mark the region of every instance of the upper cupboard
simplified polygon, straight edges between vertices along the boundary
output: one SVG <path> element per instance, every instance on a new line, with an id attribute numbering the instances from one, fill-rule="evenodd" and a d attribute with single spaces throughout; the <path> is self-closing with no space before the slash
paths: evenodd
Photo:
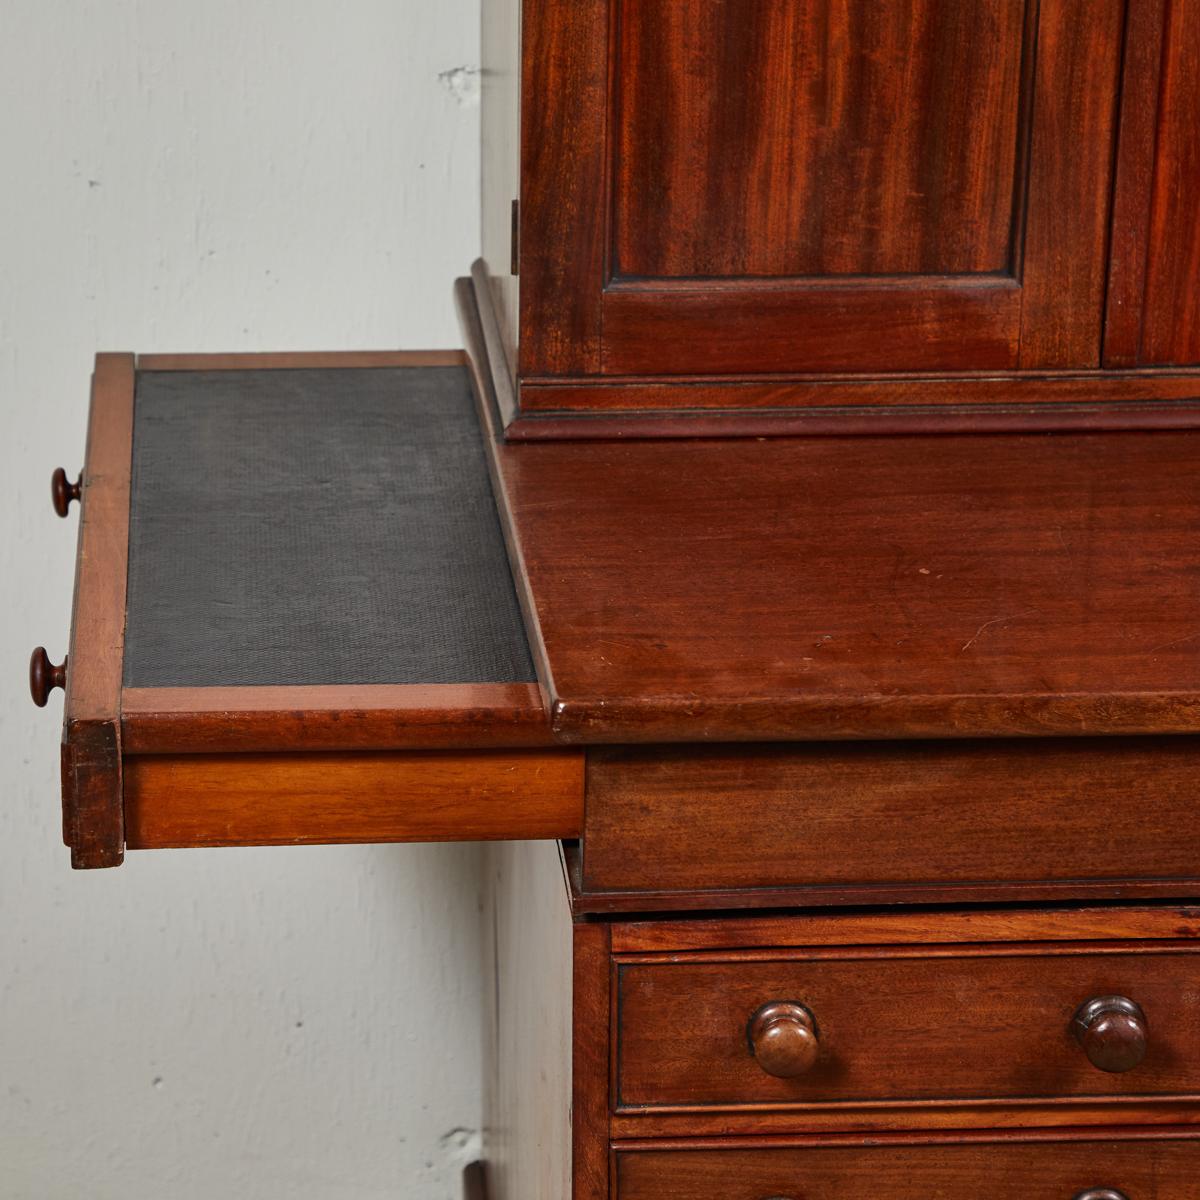
<path id="1" fill-rule="evenodd" d="M 1157 373 L 1130 369 L 1200 364 L 1200 4 L 1195 0 L 527 0 L 498 0 L 485 15 L 485 261 L 479 293 L 496 311 L 525 417 L 576 412 L 774 410 L 838 415 L 988 411 L 1054 404 L 1064 412 L 1188 400 L 1194 381 L 1178 369 Z"/>

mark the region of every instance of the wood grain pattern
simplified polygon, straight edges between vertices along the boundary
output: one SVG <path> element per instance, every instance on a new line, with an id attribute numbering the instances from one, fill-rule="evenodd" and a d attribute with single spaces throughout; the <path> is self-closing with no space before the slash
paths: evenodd
<path id="1" fill-rule="evenodd" d="M 519 373 L 595 372 L 600 366 L 600 282 L 604 267 L 607 93 L 609 53 L 609 0 L 524 0 L 522 33 L 521 182 L 522 229 L 519 346 Z"/>
<path id="2" fill-rule="evenodd" d="M 1200 174 L 1200 12 L 1189 0 L 1170 0 L 1167 6 L 1153 192 L 1150 214 L 1143 324 L 1140 360 L 1147 363 L 1200 363 L 1200 212 L 1195 201 Z"/>
<path id="3" fill-rule="evenodd" d="M 797 1143 L 728 1141 L 686 1145 L 624 1144 L 615 1149 L 615 1194 L 618 1200 L 725 1200 L 729 1197 L 802 1197 L 806 1200 L 856 1200 L 867 1195 L 884 1200 L 912 1200 L 916 1197 L 961 1197 L 1003 1195 L 1073 1199 L 1089 1188 L 1118 1188 L 1132 1200 L 1189 1200 L 1195 1190 L 1193 1181 L 1200 1166 L 1200 1145 L 1195 1134 L 1166 1138 L 1124 1131 L 1058 1139 L 967 1140 L 923 1145 L 885 1140 Z"/>
<path id="4" fill-rule="evenodd" d="M 1168 0 L 1139 0 L 1128 5 L 1126 28 L 1113 208 L 1103 360 L 1107 368 L 1131 367 L 1139 363 L 1154 178 L 1164 31 Z"/>
<path id="5" fill-rule="evenodd" d="M 684 438 L 752 438 L 798 436 L 851 436 L 1095 432 L 1185 430 L 1200 428 L 1200 403 L 1173 403 L 1110 402 L 1073 404 L 1068 402 L 958 406 L 887 405 L 886 393 L 878 406 L 843 409 L 838 407 L 770 409 L 756 407 L 673 410 L 554 411 L 519 414 L 504 434 L 510 441 L 576 441 Z M 638 399 L 643 385 L 621 385 L 632 401 Z M 718 384 L 710 393 L 719 404 L 723 401 Z M 654 388 L 651 384 L 646 397 L 652 401 Z"/>
<path id="6" fill-rule="evenodd" d="M 631 920 L 618 922 L 612 928 L 612 949 L 615 954 L 642 954 L 781 946 L 924 945 L 1023 941 L 1051 942 L 1111 939 L 1138 941 L 1200 938 L 1200 907 L 1171 905 L 1141 906 L 1086 907 L 928 910 L 896 908 L 865 912 L 809 913 L 782 916 L 745 914 L 718 918 Z"/>
<path id="7" fill-rule="evenodd" d="M 870 946 L 884 970 L 894 950 L 927 958 L 932 976 L 940 979 L 934 957 L 945 954 L 965 960 L 986 950 L 1003 954 L 1038 954 L 1056 947 L 1068 956 L 1078 950 L 1122 950 L 1121 942 L 1150 954 L 1184 938 L 1190 952 L 1200 931 L 1200 909 L 1179 905 L 1084 907 L 1074 905 L 1055 908 L 947 909 L 900 908 L 782 915 L 727 914 L 717 918 L 640 918 L 612 925 L 612 951 L 621 963 L 740 962 L 742 971 L 755 971 L 757 962 L 791 950 L 793 963 L 831 949 L 839 960 L 866 959 L 864 948 Z M 1200 1123 L 1200 1107 L 1194 1099 L 1133 1098 L 1113 1093 L 1105 1096 L 1056 1095 L 1032 1101 L 1011 1097 L 911 1100 L 900 1107 L 891 1102 L 842 1100 L 826 1105 L 798 1101 L 785 1108 L 757 1105 L 738 1108 L 638 1108 L 613 1115 L 612 1133 L 615 1138 L 782 1134 L 826 1131 L 927 1129 L 965 1130 Z M 904 1023 L 904 1039 L 927 1034 L 931 1023 L 912 1017 L 924 1007 L 897 1007 L 897 1019 Z M 945 1037 L 971 1037 L 963 1019 L 966 1008 L 952 1013 Z M 962 1057 L 994 1075 L 1000 1068 L 967 1051 Z M 666 1034 L 652 1053 L 670 1053 L 672 1035 Z M 1057 1015 L 1065 1029 L 1071 1017 L 1064 1003 Z M 1010 1034 L 1015 1038 L 1022 1022 L 1014 1015 Z M 988 1001 L 999 1014 L 1002 1000 Z"/>
<path id="8" fill-rule="evenodd" d="M 886 280 L 867 288 L 853 283 L 805 283 L 783 288 L 670 288 L 654 286 L 606 289 L 603 300 L 603 367 L 605 374 L 680 374 L 722 372 L 851 371 L 1007 370 L 1018 366 L 1018 335 L 1023 290 L 1014 280 L 1003 278 L 947 279 Z"/>
<path id="9" fill-rule="evenodd" d="M 573 1073 L 572 1134 L 573 1188 L 570 1200 L 610 1200 L 608 1141 L 610 1048 L 614 1014 L 611 1009 L 610 926 L 602 923 L 576 922 L 574 940 L 573 1019 Z"/>
<path id="10" fill-rule="evenodd" d="M 558 838 L 577 835 L 582 819 L 582 760 L 570 751 L 496 750 L 471 753 L 434 751 L 381 754 L 326 754 L 131 756 L 125 760 L 125 817 L 127 845 L 132 849 L 211 846 Z"/>
<path id="11" fill-rule="evenodd" d="M 484 848 L 484 927 L 488 986 L 492 1002 L 485 1005 L 484 1145 L 492 1200 L 564 1200 L 571 1195 L 572 1013 L 573 934 L 569 903 L 555 843 L 499 843 Z"/>
<path id="12" fill-rule="evenodd" d="M 837 5 L 628 2 L 541 0 L 525 11 L 522 183 L 524 247 L 520 379 L 598 376 L 960 370 L 983 372 L 1099 366 L 1113 152 L 1125 7 L 1122 0 L 980 0 L 954 5 L 928 0 L 899 9 L 853 1 Z"/>
<path id="13" fill-rule="evenodd" d="M 654 1109 L 614 1115 L 609 1126 L 612 1139 L 686 1139 L 689 1144 L 701 1138 L 795 1137 L 799 1135 L 885 1134 L 918 1128 L 928 1134 L 943 1131 L 959 1139 L 971 1131 L 1012 1131 L 1018 1136 L 1038 1131 L 1091 1129 L 1093 1136 L 1105 1137 L 1128 1126 L 1162 1129 L 1200 1126 L 1200 1108 L 1194 1099 L 1181 1101 L 1080 1101 L 1075 1099 L 971 1103 L 919 1103 L 905 1106 L 852 1104 L 777 1110 L 753 1108 L 677 1112 Z"/>
<path id="14" fill-rule="evenodd" d="M 883 430 L 887 421 L 907 412 L 926 417 L 935 413 L 940 421 L 979 409 L 996 408 L 1000 431 L 1019 431 L 1041 405 L 1055 407 L 1052 416 L 1066 425 L 1073 416 L 1095 422 L 1114 406 L 1147 406 L 1168 411 L 1187 401 L 1186 419 L 1195 423 L 1200 406 L 1200 374 L 1194 370 L 1132 369 L 1125 371 L 993 373 L 974 375 L 840 376 L 651 378 L 634 376 L 602 381 L 527 379 L 521 386 L 521 408 L 526 418 L 549 412 L 645 416 L 644 409 L 674 416 L 696 416 L 695 410 L 723 410 L 751 417 L 754 410 L 831 409 L 842 423 L 852 422 L 857 408 L 864 431 Z"/>
<path id="15" fill-rule="evenodd" d="M 918 438 L 494 444 L 508 519 L 545 656 L 555 732 L 570 741 L 627 742 L 1194 732 L 1200 725 L 1200 688 L 1195 621 L 1200 589 L 1193 567 L 1193 532 L 1200 515 L 1191 481 L 1200 465 L 1200 436 L 1128 434 L 1053 437 L 944 437 L 934 447 Z"/>
<path id="16" fill-rule="evenodd" d="M 134 385 L 134 356 L 126 354 L 100 354 L 95 363 L 83 480 L 62 749 L 64 837 L 76 869 L 118 866 L 123 859 L 122 770 L 119 720 L 123 655 Z"/>
<path id="17" fill-rule="evenodd" d="M 821 903 L 837 902 L 841 888 L 873 892 L 886 903 L 893 888 L 946 886 L 959 893 L 972 885 L 1108 882 L 1114 895 L 1134 880 L 1158 880 L 1173 886 L 1179 896 L 1200 891 L 1200 876 L 1192 838 L 1195 778 L 1200 745 L 1195 738 L 870 743 L 775 746 L 696 746 L 594 749 L 589 752 L 583 871 L 584 892 L 791 889 Z"/>
<path id="18" fill-rule="evenodd" d="M 1115 1098 L 1196 1100 L 1200 1091 L 1200 1003 L 1194 983 L 1200 968 L 1199 945 L 1177 941 L 1153 950 L 1097 944 L 1063 944 L 1038 949 L 1009 946 L 726 952 L 619 963 L 617 990 L 620 1018 L 616 1109 L 631 1111 L 658 1107 L 681 1110 L 748 1106 L 770 1108 L 847 1103 Z M 1146 1011 L 1149 1024 L 1148 1048 L 1143 1064 L 1121 1075 L 1095 1068 L 1072 1035 L 1071 1019 L 1082 1003 L 1109 993 L 1130 997 Z M 820 1054 L 812 1069 L 796 1078 L 780 1078 L 765 1071 L 747 1044 L 747 1023 L 763 1005 L 783 1002 L 801 1004 L 814 1015 Z"/>
<path id="19" fill-rule="evenodd" d="M 780 3 L 774 0 L 620 0 L 614 178 L 614 276 L 667 278 L 1011 273 L 1026 19 L 1038 9 L 1019 0 L 918 0 L 902 6 L 855 0 L 840 5 Z"/>
<path id="20" fill-rule="evenodd" d="M 351 686 L 166 688 L 129 688 L 123 692 L 122 727 L 125 750 L 132 754 L 157 754 L 457 748 L 549 745 L 552 739 L 541 689 L 532 684 L 447 684 Z"/>
<path id="21" fill-rule="evenodd" d="M 1112 171 L 1125 0 L 1056 0 L 1041 4 L 1034 86 L 1036 97 L 1030 159 L 1028 212 L 1025 232 L 1020 364 L 1022 368 L 1087 367 L 1099 365 L 1104 292 L 1106 283 Z"/>

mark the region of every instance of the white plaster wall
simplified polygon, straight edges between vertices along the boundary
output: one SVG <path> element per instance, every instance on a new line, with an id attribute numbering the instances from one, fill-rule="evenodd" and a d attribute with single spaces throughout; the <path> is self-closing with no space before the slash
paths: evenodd
<path id="1" fill-rule="evenodd" d="M 98 349 L 144 351 L 419 347 L 457 345 L 450 284 L 478 252 L 478 114 L 470 69 L 478 61 L 478 0 L 0 0 L 0 1196 L 4 1200 L 457 1198 L 459 1166 L 472 1154 L 480 1119 L 478 857 L 472 846 L 134 853 L 120 871 L 72 873 L 60 841 L 57 764 L 61 693 L 44 713 L 31 707 L 24 682 L 29 649 L 43 641 L 57 659 L 66 649 L 76 521 L 54 518 L 47 494 L 51 468 L 81 464 L 91 355 Z"/>

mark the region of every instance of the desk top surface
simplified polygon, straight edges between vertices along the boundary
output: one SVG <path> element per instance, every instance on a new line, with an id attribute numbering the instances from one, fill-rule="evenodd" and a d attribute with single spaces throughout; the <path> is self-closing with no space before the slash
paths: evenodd
<path id="1" fill-rule="evenodd" d="M 510 444 L 496 447 L 511 526 L 517 537 L 559 737 L 580 741 L 712 740 L 1178 732 L 1200 729 L 1200 433 Z"/>

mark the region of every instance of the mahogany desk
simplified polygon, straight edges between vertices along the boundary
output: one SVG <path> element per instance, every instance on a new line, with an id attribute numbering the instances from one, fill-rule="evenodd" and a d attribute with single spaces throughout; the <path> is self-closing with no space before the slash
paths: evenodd
<path id="1" fill-rule="evenodd" d="M 70 670 L 34 655 L 34 698 L 65 682 L 64 831 L 77 867 L 116 866 L 127 847 L 488 838 L 488 944 L 494 978 L 486 1165 L 466 1180 L 499 1200 L 909 1200 L 1023 1196 L 1060 1200 L 1195 1200 L 1200 1166 L 1200 858 L 1195 816 L 1200 760 L 1200 118 L 1200 3 L 1184 0 L 483 0 L 483 255 L 457 289 L 465 355 L 99 359 L 82 487 L 55 477 L 60 512 L 83 493 Z"/>
<path id="2" fill-rule="evenodd" d="M 1200 433 L 942 437 L 933 456 L 922 438 L 501 443 L 485 373 L 455 354 L 273 359 L 101 356 L 93 392 L 64 732 L 64 829 L 77 867 L 116 865 L 126 848 L 350 841 L 497 839 L 488 861 L 490 951 L 496 979 L 488 1151 L 495 1198 L 706 1200 L 725 1197 L 985 1194 L 997 1174 L 1028 1195 L 1182 1199 L 1200 1167 L 1200 912 L 1195 800 Z M 49 683 L 35 655 L 37 699 Z"/>

